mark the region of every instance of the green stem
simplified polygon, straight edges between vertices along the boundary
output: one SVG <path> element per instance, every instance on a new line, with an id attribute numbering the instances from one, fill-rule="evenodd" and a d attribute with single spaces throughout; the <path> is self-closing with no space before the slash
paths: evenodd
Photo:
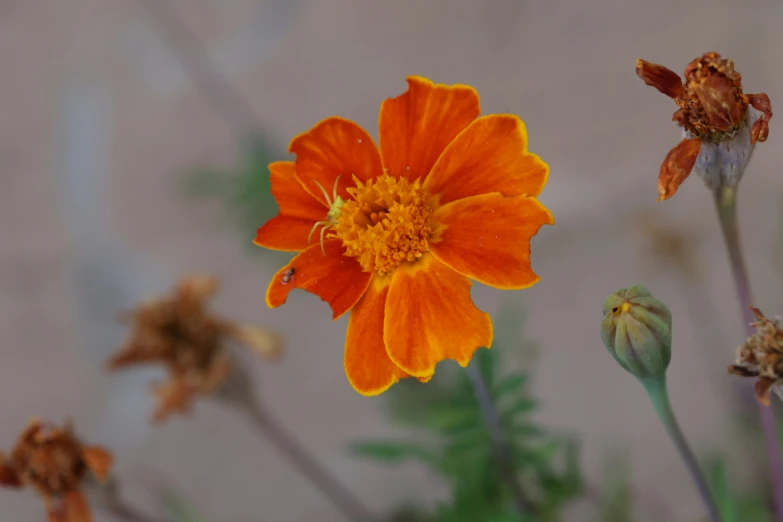
<path id="1" fill-rule="evenodd" d="M 715 190 L 715 203 L 721 228 L 727 248 L 731 269 L 736 286 L 746 336 L 751 337 L 754 333 L 751 323 L 756 320 L 750 308 L 752 300 L 749 280 L 741 248 L 737 218 L 737 192 L 736 188 L 723 187 Z M 783 461 L 781 457 L 777 434 L 777 430 L 773 413 L 769 407 L 759 403 L 759 408 L 772 477 L 772 497 L 775 510 L 775 520 L 783 522 Z"/>
<path id="2" fill-rule="evenodd" d="M 536 509 L 534 504 L 525 494 L 521 487 L 514 470 L 511 451 L 502 429 L 499 416 L 494 404 L 483 376 L 476 361 L 468 366 L 467 373 L 473 387 L 475 395 L 482 411 L 485 423 L 491 437 L 493 450 L 502 480 L 506 483 L 517 511 L 521 514 L 535 513 Z"/>
<path id="3" fill-rule="evenodd" d="M 712 522 L 721 522 L 720 512 L 714 499 L 696 458 L 679 426 L 672 408 L 667 389 L 665 376 L 658 379 L 641 380 L 643 385 L 654 407 L 659 418 L 666 429 L 680 456 L 690 473 Z"/>

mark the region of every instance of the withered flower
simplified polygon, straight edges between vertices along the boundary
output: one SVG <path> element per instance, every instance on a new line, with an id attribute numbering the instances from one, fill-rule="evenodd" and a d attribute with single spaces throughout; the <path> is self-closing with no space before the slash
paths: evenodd
<path id="1" fill-rule="evenodd" d="M 72 426 L 67 422 L 63 428 L 58 428 L 36 417 L 22 433 L 9 456 L 0 454 L 0 485 L 8 487 L 32 487 L 43 498 L 48 514 L 48 522 L 92 522 L 92 516 L 85 497 L 81 491 L 82 483 L 89 470 L 101 481 L 106 481 L 113 460 L 112 455 L 106 450 L 98 446 L 85 445 L 74 435 Z"/>
<path id="2" fill-rule="evenodd" d="M 772 112 L 769 97 L 765 94 L 743 94 L 740 73 L 735 71 L 733 61 L 721 58 L 718 53 L 709 52 L 689 63 L 684 72 L 684 83 L 676 73 L 665 67 L 639 59 L 635 62 L 637 75 L 647 84 L 673 99 L 679 107 L 672 118 L 683 130 L 683 140 L 668 153 L 661 167 L 658 181 L 659 201 L 670 198 L 694 169 L 709 188 L 732 187 L 738 185 L 757 143 L 767 140 Z M 749 110 L 749 106 L 757 111 Z"/>
<path id="3" fill-rule="evenodd" d="M 279 358 L 281 344 L 276 334 L 264 329 L 233 322 L 217 316 L 208 309 L 207 301 L 217 293 L 219 282 L 212 276 L 192 276 L 183 279 L 170 295 L 141 304 L 134 310 L 122 315 L 120 319 L 132 326 L 131 335 L 123 347 L 107 363 L 109 370 L 115 370 L 132 365 L 162 364 L 168 373 L 168 381 L 153 384 L 152 389 L 160 401 L 152 420 L 158 423 L 174 412 L 188 413 L 196 395 L 213 395 L 225 384 L 235 362 L 228 350 L 228 341 L 238 341 L 270 361 Z"/>
<path id="4" fill-rule="evenodd" d="M 755 391 L 758 401 L 768 406 L 770 400 L 769 395 L 770 390 L 777 391 L 782 391 L 781 386 L 783 382 L 783 330 L 779 318 L 770 319 L 765 317 L 760 310 L 750 307 L 758 321 L 752 324 L 756 329 L 756 333 L 747 339 L 743 345 L 739 347 L 736 363 L 729 367 L 729 373 L 746 377 L 757 377 L 758 379 L 755 385 Z"/>

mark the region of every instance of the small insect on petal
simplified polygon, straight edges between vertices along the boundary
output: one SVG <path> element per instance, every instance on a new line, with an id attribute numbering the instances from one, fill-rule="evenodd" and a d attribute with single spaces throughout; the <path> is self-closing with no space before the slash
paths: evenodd
<path id="1" fill-rule="evenodd" d="M 771 102 L 768 96 L 763 92 L 758 94 L 749 94 L 748 97 L 749 104 L 755 109 L 763 113 L 761 117 L 753 124 L 751 132 L 751 143 L 762 142 L 766 141 L 769 131 L 769 122 L 772 116 Z"/>
<path id="2" fill-rule="evenodd" d="M 294 277 L 295 269 L 296 268 L 292 267 L 284 273 L 282 277 L 281 282 L 283 284 L 288 284 L 292 279 Z"/>
<path id="3" fill-rule="evenodd" d="M 637 59 L 636 66 L 636 74 L 648 85 L 654 87 L 664 94 L 672 98 L 682 97 L 684 93 L 684 88 L 681 78 L 673 71 L 661 65 L 651 63 L 641 59 Z"/>
<path id="4" fill-rule="evenodd" d="M 674 195 L 681 184 L 685 181 L 692 171 L 699 153 L 701 146 L 699 138 L 690 138 L 682 141 L 668 153 L 661 167 L 658 180 L 659 202 L 668 199 Z"/>

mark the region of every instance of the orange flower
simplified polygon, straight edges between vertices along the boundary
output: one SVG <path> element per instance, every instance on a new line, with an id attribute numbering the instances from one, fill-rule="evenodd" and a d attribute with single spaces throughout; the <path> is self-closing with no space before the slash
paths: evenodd
<path id="1" fill-rule="evenodd" d="M 182 280 L 172 294 L 140 305 L 122 318 L 130 321 L 133 327 L 130 338 L 118 353 L 106 363 L 110 371 L 141 364 L 162 364 L 170 375 L 167 382 L 153 384 L 153 391 L 160 401 L 152 421 L 160 422 L 173 412 L 189 412 L 195 396 L 216 393 L 228 379 L 234 362 L 226 349 L 227 340 L 239 341 L 266 359 L 274 360 L 279 356 L 281 343 L 276 335 L 266 330 L 248 325 L 240 325 L 217 316 L 208 309 L 207 302 L 218 290 L 218 280 L 210 276 L 190 276 Z"/>
<path id="2" fill-rule="evenodd" d="M 670 198 L 694 169 L 704 180 L 708 187 L 714 189 L 738 184 L 750 159 L 756 143 L 767 140 L 772 115 L 771 102 L 766 94 L 743 94 L 740 73 L 735 71 L 733 62 L 711 51 L 690 62 L 686 68 L 684 84 L 677 74 L 665 67 L 638 59 L 636 65 L 637 75 L 647 84 L 674 99 L 679 107 L 672 118 L 683 128 L 683 140 L 668 153 L 661 167 L 658 181 L 659 201 Z M 748 105 L 761 113 L 748 110 Z"/>
<path id="3" fill-rule="evenodd" d="M 471 279 L 501 289 L 522 289 L 539 281 L 530 264 L 530 241 L 542 225 L 554 223 L 551 213 L 535 199 L 545 185 L 549 168 L 539 157 L 527 151 L 527 133 L 523 122 L 514 115 L 479 116 L 479 97 L 474 89 L 460 85 L 435 85 L 422 77 L 409 77 L 407 93 L 381 103 L 378 148 L 365 130 L 348 120 L 332 116 L 292 140 L 289 148 L 297 160 L 270 164 L 272 189 L 281 213 L 258 229 L 255 244 L 266 248 L 300 253 L 276 273 L 268 288 L 266 300 L 270 307 L 281 306 L 295 287 L 315 294 L 329 303 L 335 320 L 350 310 L 345 347 L 345 368 L 348 380 L 357 391 L 367 396 L 382 393 L 398 380 L 412 375 L 425 382 L 432 376 L 439 361 L 452 358 L 465 367 L 478 347 L 490 347 L 493 336 L 491 318 L 475 306 L 470 297 Z"/>
<path id="4" fill-rule="evenodd" d="M 46 505 L 49 522 L 92 522 L 92 517 L 89 508 L 80 487 L 89 470 L 101 481 L 106 481 L 113 459 L 112 455 L 102 447 L 85 445 L 73 435 L 73 430 L 69 422 L 62 430 L 38 419 L 34 419 L 20 436 L 10 456 L 0 455 L 0 485 L 15 487 L 28 486 L 34 488 L 43 499 Z"/>

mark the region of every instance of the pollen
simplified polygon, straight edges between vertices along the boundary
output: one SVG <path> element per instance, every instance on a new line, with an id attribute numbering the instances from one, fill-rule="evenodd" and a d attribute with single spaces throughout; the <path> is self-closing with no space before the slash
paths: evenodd
<path id="1" fill-rule="evenodd" d="M 356 258 L 365 272 L 389 273 L 403 262 L 415 262 L 429 250 L 429 240 L 432 228 L 429 218 L 436 200 L 422 188 L 420 180 L 410 181 L 404 178 L 397 179 L 385 173 L 378 178 L 363 183 L 354 177 L 355 187 L 347 189 L 352 198 L 344 202 L 338 220 L 333 229 L 334 234 L 343 241 L 348 256 Z"/>

